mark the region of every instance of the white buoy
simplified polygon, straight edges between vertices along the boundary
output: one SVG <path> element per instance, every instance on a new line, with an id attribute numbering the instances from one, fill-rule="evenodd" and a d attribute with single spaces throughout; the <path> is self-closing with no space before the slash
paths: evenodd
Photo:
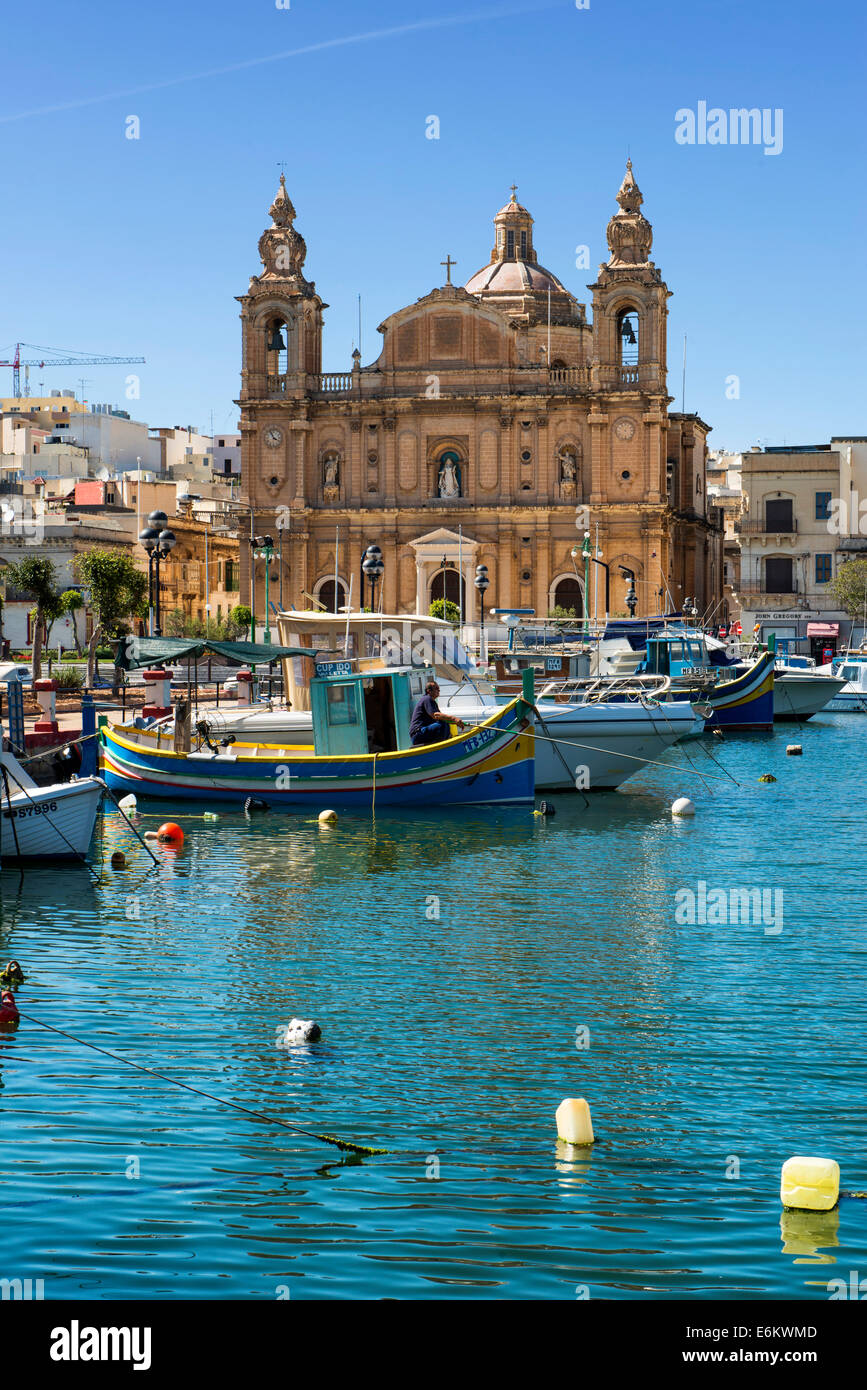
<path id="1" fill-rule="evenodd" d="M 318 820 L 320 824 L 333 824 L 337 822 L 337 813 L 333 810 L 327 809 L 319 812 Z"/>
<path id="2" fill-rule="evenodd" d="M 137 797 L 133 794 L 129 794 L 119 800 L 118 805 L 121 810 L 125 813 L 130 812 L 134 812 L 137 808 Z"/>
<path id="3" fill-rule="evenodd" d="M 582 1098 L 567 1098 L 562 1101 L 556 1112 L 556 1121 L 558 1138 L 569 1144 L 578 1145 L 589 1145 L 594 1143 L 595 1139 L 588 1102 Z"/>
<path id="4" fill-rule="evenodd" d="M 317 1041 L 321 1038 L 321 1028 L 313 1019 L 292 1018 L 286 1026 L 277 1029 L 277 1046 L 289 1046 Z"/>
<path id="5" fill-rule="evenodd" d="M 786 1207 L 801 1210 L 828 1211 L 835 1207 L 839 1198 L 840 1168 L 835 1160 L 818 1157 L 792 1156 L 783 1165 L 781 1175 L 781 1202 Z"/>
<path id="6" fill-rule="evenodd" d="M 786 746 L 786 751 L 787 756 L 797 756 L 803 754 L 803 750 L 802 745 L 794 744 Z"/>
<path id="7" fill-rule="evenodd" d="M 671 814 L 674 816 L 686 817 L 695 815 L 695 807 L 693 802 L 688 798 L 684 797 L 680 797 L 671 805 Z"/>

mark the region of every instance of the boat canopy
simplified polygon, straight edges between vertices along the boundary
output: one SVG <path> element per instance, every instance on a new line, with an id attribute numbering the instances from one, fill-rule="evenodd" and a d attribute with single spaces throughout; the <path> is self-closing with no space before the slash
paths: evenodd
<path id="1" fill-rule="evenodd" d="M 115 664 L 125 670 L 134 670 L 149 666 L 171 663 L 187 658 L 198 659 L 209 653 L 242 665 L 259 665 L 297 656 L 315 657 L 315 650 L 309 647 L 293 646 L 278 646 L 248 642 L 228 642 L 179 638 L 147 638 L 132 637 L 120 640 Z"/>

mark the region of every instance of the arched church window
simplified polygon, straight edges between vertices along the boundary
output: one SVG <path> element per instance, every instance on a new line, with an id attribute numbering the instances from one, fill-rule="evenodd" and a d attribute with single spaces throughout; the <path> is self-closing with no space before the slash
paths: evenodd
<path id="1" fill-rule="evenodd" d="M 620 366 L 638 365 L 639 357 L 639 320 L 637 312 L 632 309 L 624 309 L 617 316 L 617 329 Z"/>
<path id="2" fill-rule="evenodd" d="M 461 460 L 459 455 L 455 450 L 449 449 L 442 452 L 437 460 L 436 494 L 443 499 L 456 498 L 463 496 Z"/>

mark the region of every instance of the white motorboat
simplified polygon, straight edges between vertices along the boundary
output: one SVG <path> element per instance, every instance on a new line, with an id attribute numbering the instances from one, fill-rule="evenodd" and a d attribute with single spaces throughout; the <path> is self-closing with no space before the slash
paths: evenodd
<path id="1" fill-rule="evenodd" d="M 89 847 L 100 802 L 105 785 L 100 777 L 90 777 L 44 786 L 37 785 L 10 751 L 1 751 L 0 756 L 0 855 L 4 863 L 16 859 L 70 859 L 84 856 Z"/>
<path id="2" fill-rule="evenodd" d="M 681 738 L 696 732 L 696 715 L 689 702 L 657 702 L 650 698 L 608 702 L 600 701 L 541 699 L 536 704 L 543 725 L 536 729 L 535 784 L 538 791 L 615 788 Z M 505 701 L 482 676 L 446 622 L 417 615 L 388 616 L 364 613 L 334 615 L 309 612 L 290 612 L 279 615 L 281 639 L 285 644 L 306 646 L 332 667 L 344 660 L 370 663 L 369 669 L 410 661 L 435 666 L 440 687 L 440 709 L 469 724 L 482 723 Z M 314 739 L 308 687 L 315 663 L 296 656 L 284 662 L 290 705 L 198 706 L 194 719 L 194 737 L 215 747 L 222 741 L 310 745 Z"/>
<path id="3" fill-rule="evenodd" d="M 852 712 L 867 713 L 867 655 L 859 653 L 848 653 L 841 657 L 835 658 L 833 662 L 826 666 L 817 668 L 820 673 L 827 673 L 826 679 L 832 675 L 842 684 L 827 707 L 830 712 Z"/>

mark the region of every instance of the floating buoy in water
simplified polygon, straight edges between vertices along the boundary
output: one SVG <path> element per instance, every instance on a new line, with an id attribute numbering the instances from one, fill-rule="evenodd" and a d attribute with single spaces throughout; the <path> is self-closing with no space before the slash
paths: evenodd
<path id="1" fill-rule="evenodd" d="M 681 817 L 695 816 L 695 808 L 694 803 L 688 798 L 682 797 L 675 800 L 671 807 L 671 815 Z"/>
<path id="2" fill-rule="evenodd" d="M 158 833 L 155 831 L 145 830 L 143 838 L 146 840 L 154 841 L 158 839 Z"/>
<path id="3" fill-rule="evenodd" d="M 118 806 L 125 814 L 133 812 L 137 809 L 137 797 L 133 794 L 129 794 L 118 801 Z"/>
<path id="4" fill-rule="evenodd" d="M 781 1176 L 781 1202 L 786 1207 L 800 1210 L 827 1211 L 836 1206 L 839 1198 L 840 1168 L 835 1160 L 817 1157 L 793 1156 L 783 1164 Z"/>
<path id="5" fill-rule="evenodd" d="M 320 824 L 333 824 L 337 822 L 338 818 L 337 813 L 331 809 L 325 809 L 319 813 L 318 820 Z"/>
<path id="6" fill-rule="evenodd" d="M 321 1028 L 313 1019 L 292 1018 L 284 1028 L 278 1028 L 276 1045 L 289 1046 L 317 1041 L 321 1038 Z"/>
<path id="7" fill-rule="evenodd" d="M 0 994 L 0 1023 L 17 1023 L 20 1019 L 20 1015 L 12 992 L 5 988 Z"/>
<path id="8" fill-rule="evenodd" d="M 793 744 L 791 745 L 787 745 L 786 750 L 787 756 L 795 756 L 802 755 L 803 751 L 802 745 Z"/>
<path id="9" fill-rule="evenodd" d="M 175 823 L 169 822 L 164 824 L 156 831 L 156 837 L 159 842 L 180 847 L 184 841 L 184 833 L 179 825 Z"/>
<path id="10" fill-rule="evenodd" d="M 540 802 L 538 809 L 533 813 L 545 817 L 553 817 L 556 812 L 555 806 L 551 803 L 544 800 Z"/>
<path id="11" fill-rule="evenodd" d="M 213 822 L 219 821 L 220 817 L 217 813 L 205 812 L 203 816 L 203 820 Z"/>
<path id="12" fill-rule="evenodd" d="M 0 974 L 0 986 L 7 987 L 12 984 L 20 984 L 24 982 L 25 978 L 21 968 L 17 960 L 11 960 Z"/>
<path id="13" fill-rule="evenodd" d="M 589 1145 L 594 1143 L 595 1139 L 588 1102 L 582 1098 L 567 1098 L 562 1101 L 556 1112 L 556 1121 L 558 1137 L 565 1142 L 575 1145 Z"/>
<path id="14" fill-rule="evenodd" d="M 125 854 L 122 851 L 118 850 L 112 853 L 110 861 L 111 867 L 115 869 L 123 869 L 127 863 Z"/>
<path id="15" fill-rule="evenodd" d="M 251 797 L 245 801 L 244 808 L 245 814 L 249 817 L 252 813 L 261 812 L 265 812 L 269 810 L 269 804 L 261 798 Z"/>
<path id="16" fill-rule="evenodd" d="M 724 733 L 722 729 L 718 727 L 712 727 L 711 731 L 713 736 L 718 739 L 724 741 Z"/>
<path id="17" fill-rule="evenodd" d="M 764 774 L 759 777 L 758 781 L 761 783 L 775 783 L 777 780 L 775 776 L 771 774 Z"/>

